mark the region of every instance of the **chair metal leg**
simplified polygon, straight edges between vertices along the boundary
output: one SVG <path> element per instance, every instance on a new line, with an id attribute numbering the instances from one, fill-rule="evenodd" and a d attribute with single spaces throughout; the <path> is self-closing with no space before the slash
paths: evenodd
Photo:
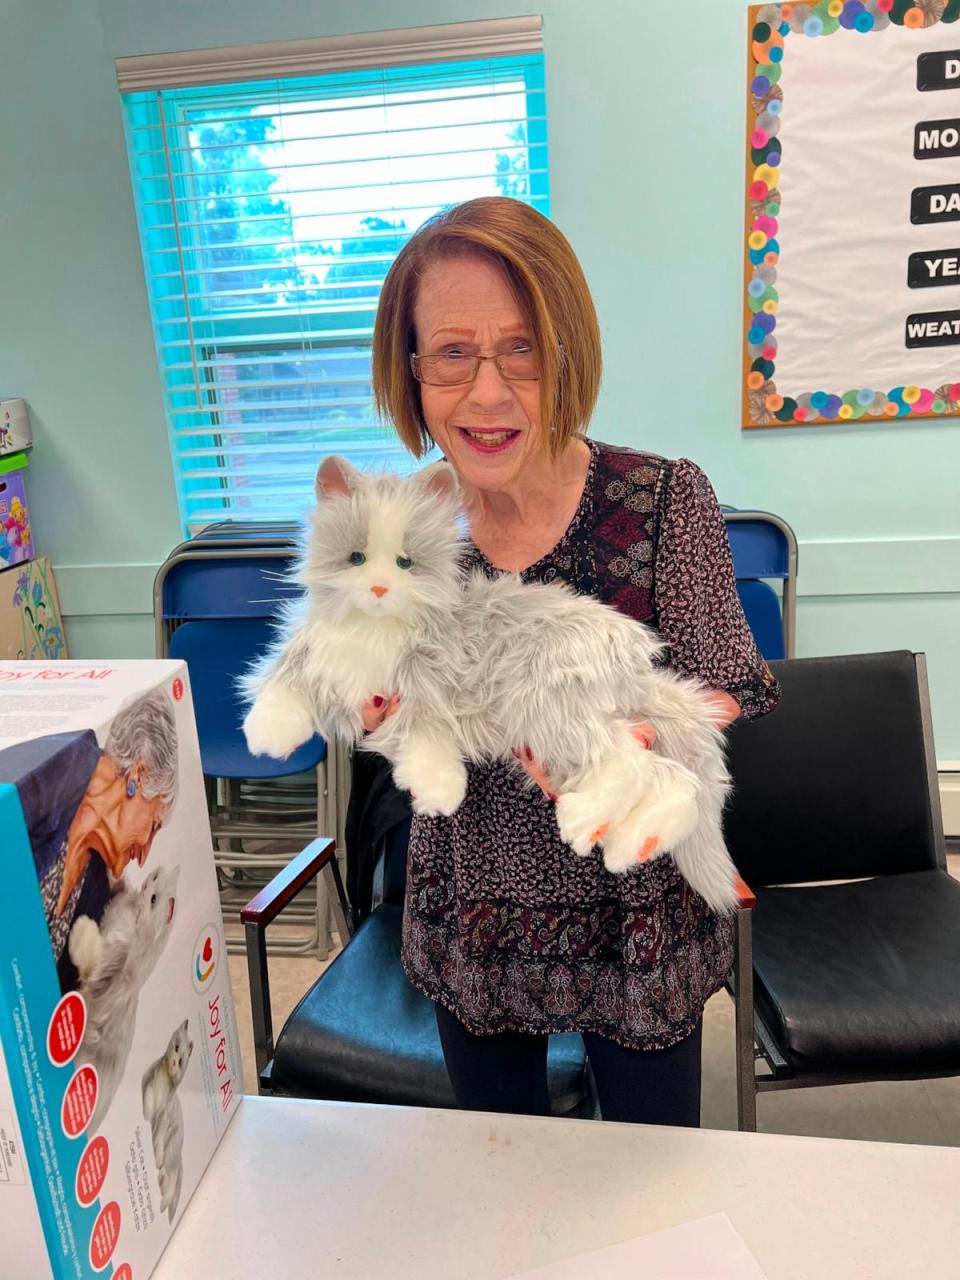
<path id="1" fill-rule="evenodd" d="M 350 908 L 345 891 L 337 858 L 333 857 L 324 869 L 324 876 L 330 880 L 333 892 L 329 896 L 331 906 L 340 940 L 341 947 L 345 946 L 352 932 L 349 922 L 350 916 Z"/>
<path id="2" fill-rule="evenodd" d="M 350 775 L 345 763 L 348 757 L 340 742 L 330 740 L 322 771 L 318 768 L 318 834 L 334 837 L 337 843 L 337 865 L 330 864 L 318 882 L 317 897 L 318 957 L 325 959 L 333 945 L 331 925 L 336 928 L 342 946 L 350 935 L 349 922 L 351 916 L 342 881 L 345 868 L 345 828 L 344 777 Z"/>
<path id="3" fill-rule="evenodd" d="M 257 1079 L 257 1092 L 261 1093 L 261 1075 L 273 1056 L 274 1049 L 268 973 L 265 927 L 248 922 L 245 927 L 247 957 Z"/>
<path id="4" fill-rule="evenodd" d="M 321 875 L 316 884 L 316 899 L 317 957 L 322 960 L 327 958 L 333 945 L 331 926 L 331 896 L 328 890 L 327 877 Z M 332 791 L 331 782 L 331 770 L 333 766 L 333 746 L 329 743 L 325 761 L 317 767 L 317 835 L 335 835 L 335 831 L 327 827 L 329 816 Z"/>
<path id="5" fill-rule="evenodd" d="M 734 977 L 735 983 L 735 1027 L 737 1070 L 738 1127 L 742 1131 L 756 1132 L 757 1126 L 753 1005 L 752 924 L 751 910 L 741 908 L 737 913 Z"/>

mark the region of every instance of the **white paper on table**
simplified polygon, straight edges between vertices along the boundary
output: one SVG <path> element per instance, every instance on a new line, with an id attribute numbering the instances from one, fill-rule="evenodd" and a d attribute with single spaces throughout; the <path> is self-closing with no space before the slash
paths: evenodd
<path id="1" fill-rule="evenodd" d="M 723 1212 L 572 1257 L 537 1269 L 515 1274 L 510 1280 L 584 1280 L 595 1276 L 604 1280 L 636 1280 L 641 1274 L 644 1280 L 722 1280 L 768 1280 L 757 1261 Z"/>

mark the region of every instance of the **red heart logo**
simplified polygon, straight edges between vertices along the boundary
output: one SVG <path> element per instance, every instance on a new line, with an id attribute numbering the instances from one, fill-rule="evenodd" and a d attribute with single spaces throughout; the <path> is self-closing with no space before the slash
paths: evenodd
<path id="1" fill-rule="evenodd" d="M 208 936 L 204 944 L 202 953 L 202 957 L 205 963 L 209 963 L 213 955 L 213 948 L 211 936 Z"/>

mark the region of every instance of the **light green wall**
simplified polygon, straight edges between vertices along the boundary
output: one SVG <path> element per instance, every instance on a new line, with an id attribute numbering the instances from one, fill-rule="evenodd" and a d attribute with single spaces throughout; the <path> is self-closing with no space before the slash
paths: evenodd
<path id="1" fill-rule="evenodd" d="M 648 0 L 543 0 L 538 4 L 484 0 L 356 0 L 348 6 L 323 0 L 205 0 L 74 0 L 6 0 L 0 20 L 6 54 L 0 86 L 2 305 L 0 309 L 0 393 L 29 399 L 38 436 L 31 491 L 39 542 L 57 564 L 72 649 L 79 656 L 151 652 L 150 583 L 153 569 L 180 536 L 112 62 L 117 56 L 536 13 L 544 15 L 553 216 L 578 250 L 595 294 L 605 337 L 606 376 L 593 433 L 610 441 L 693 457 L 707 469 L 723 502 L 775 510 L 791 522 L 801 542 L 799 652 L 847 652 L 903 646 L 928 651 L 939 758 L 960 760 L 960 687 L 954 638 L 960 623 L 960 425 L 939 423 L 739 432 L 740 257 L 745 5 L 739 0 L 697 0 L 656 6 Z"/>

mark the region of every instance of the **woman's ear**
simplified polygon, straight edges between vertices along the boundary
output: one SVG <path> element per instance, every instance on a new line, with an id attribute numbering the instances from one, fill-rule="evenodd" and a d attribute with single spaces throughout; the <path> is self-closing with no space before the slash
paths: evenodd
<path id="1" fill-rule="evenodd" d="M 441 500 L 455 502 L 459 499 L 460 491 L 459 482 L 454 468 L 447 462 L 441 460 L 413 474 L 412 480 L 417 486 Z"/>
<path id="2" fill-rule="evenodd" d="M 315 489 L 318 500 L 339 496 L 349 496 L 357 486 L 361 474 L 343 458 L 333 455 L 323 461 L 318 470 L 315 483 Z"/>

